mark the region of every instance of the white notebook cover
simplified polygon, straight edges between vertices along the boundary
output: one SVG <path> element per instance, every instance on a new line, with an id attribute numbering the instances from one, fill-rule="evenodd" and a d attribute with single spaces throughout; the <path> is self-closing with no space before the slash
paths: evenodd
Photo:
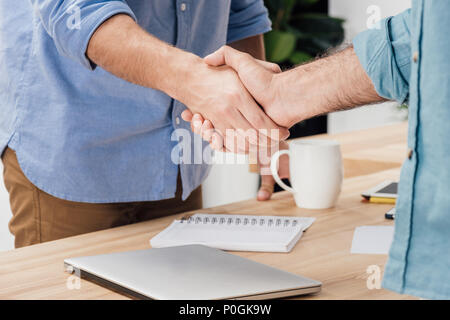
<path id="1" fill-rule="evenodd" d="M 303 217 L 254 216 L 250 215 L 201 214 L 196 214 L 186 220 L 175 220 L 170 226 L 154 237 L 150 241 L 151 246 L 155 248 L 169 247 L 192 244 L 199 244 L 224 250 L 239 251 L 282 252 L 290 252 L 302 235 L 302 234 L 315 220 L 315 218 Z"/>

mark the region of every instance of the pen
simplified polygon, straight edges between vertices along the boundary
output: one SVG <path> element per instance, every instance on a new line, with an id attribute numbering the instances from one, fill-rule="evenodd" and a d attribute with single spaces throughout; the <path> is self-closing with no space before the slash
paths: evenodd
<path id="1" fill-rule="evenodd" d="M 391 209 L 386 213 L 385 214 L 385 218 L 387 219 L 394 220 L 395 218 L 395 214 L 396 212 L 395 207 Z"/>
<path id="2" fill-rule="evenodd" d="M 389 204 L 396 204 L 396 198 L 391 198 L 379 197 L 375 197 L 371 196 L 369 200 L 370 203 L 374 203 Z"/>

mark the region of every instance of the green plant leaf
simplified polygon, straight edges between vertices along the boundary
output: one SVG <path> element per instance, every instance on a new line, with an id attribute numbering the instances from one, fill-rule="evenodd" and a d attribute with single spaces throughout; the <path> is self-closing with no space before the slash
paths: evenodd
<path id="1" fill-rule="evenodd" d="M 332 18 L 325 15 L 315 14 L 306 14 L 302 15 L 293 16 L 290 23 L 291 27 L 297 29 L 304 35 L 309 38 L 315 38 L 326 39 L 330 41 L 334 44 L 339 44 L 342 40 L 344 36 L 343 24 L 344 20 L 336 18 Z"/>
<path id="2" fill-rule="evenodd" d="M 273 31 L 265 36 L 267 54 L 267 58 L 286 67 L 305 62 L 310 58 L 322 53 L 330 48 L 341 44 L 344 38 L 343 20 L 338 18 L 330 17 L 325 14 L 317 13 L 318 8 L 313 7 L 321 2 L 326 2 L 326 0 L 264 0 L 273 23 Z"/>
<path id="3" fill-rule="evenodd" d="M 310 61 L 313 57 L 309 54 L 305 52 L 301 51 L 296 51 L 289 57 L 289 61 L 293 64 L 296 65 L 304 63 Z"/>
<path id="4" fill-rule="evenodd" d="M 329 17 L 321 14 L 300 14 L 293 17 L 290 23 L 290 31 L 295 33 L 299 40 L 297 46 L 308 47 L 308 51 L 312 51 L 321 52 L 332 47 L 339 45 L 344 39 L 343 19 Z"/>
<path id="5" fill-rule="evenodd" d="M 273 30 L 265 35 L 265 43 L 267 55 L 268 60 L 276 63 L 280 63 L 289 58 L 294 50 L 296 43 L 296 38 L 294 34 L 277 30 Z"/>
<path id="6" fill-rule="evenodd" d="M 309 6 L 317 3 L 320 0 L 298 0 L 299 4 L 302 6 Z"/>
<path id="7" fill-rule="evenodd" d="M 298 0 L 284 0 L 284 6 L 285 10 L 283 20 L 283 24 L 287 24 L 288 22 L 291 18 L 292 12 L 297 1 Z"/>

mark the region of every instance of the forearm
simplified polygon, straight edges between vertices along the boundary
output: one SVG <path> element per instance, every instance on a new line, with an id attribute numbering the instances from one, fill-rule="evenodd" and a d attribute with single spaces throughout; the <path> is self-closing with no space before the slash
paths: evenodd
<path id="1" fill-rule="evenodd" d="M 104 22 L 96 31 L 91 38 L 87 51 L 87 55 L 92 61 L 111 73 L 132 83 L 159 90 L 182 103 L 194 113 L 198 113 L 211 120 L 212 124 L 223 133 L 229 129 L 246 128 L 263 128 L 280 129 L 271 119 L 266 116 L 246 90 L 235 71 L 226 66 L 215 68 L 209 66 L 199 57 L 171 46 L 155 38 L 140 28 L 132 19 L 125 15 L 117 15 Z M 282 130 L 281 137 L 288 134 Z"/>
<path id="2" fill-rule="evenodd" d="M 174 47 L 156 38 L 140 28 L 132 18 L 127 15 L 119 14 L 109 19 L 102 24 L 91 37 L 86 54 L 90 60 L 104 69 L 121 78 L 133 83 L 162 91 L 174 98 L 178 98 L 180 94 L 178 90 L 186 80 L 188 73 L 187 66 L 192 67 L 196 64 L 203 64 L 202 60 L 197 56 Z"/>
<path id="3" fill-rule="evenodd" d="M 349 47 L 341 52 L 305 65 L 300 66 L 292 70 L 275 76 L 274 78 L 276 97 L 283 104 L 291 119 L 293 124 L 318 115 L 335 111 L 350 109 L 356 107 L 385 100 L 377 94 L 372 82 L 361 65 L 352 47 Z"/>

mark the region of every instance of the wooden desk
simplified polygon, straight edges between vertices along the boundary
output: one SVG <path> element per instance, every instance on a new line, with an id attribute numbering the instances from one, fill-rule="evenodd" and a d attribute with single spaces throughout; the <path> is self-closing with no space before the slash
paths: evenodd
<path id="1" fill-rule="evenodd" d="M 376 265 L 383 269 L 387 259 L 387 255 L 368 255 L 350 254 L 351 244 L 354 228 L 363 225 L 389 225 L 393 223 L 384 219 L 384 213 L 392 206 L 386 205 L 361 203 L 360 193 L 385 179 L 398 179 L 401 164 L 406 155 L 406 137 L 407 125 L 402 124 L 331 136 L 318 136 L 313 139 L 330 138 L 341 141 L 346 175 L 341 196 L 336 207 L 332 209 L 314 211 L 297 208 L 291 195 L 285 192 L 276 194 L 272 201 L 262 203 L 251 200 L 209 209 L 201 210 L 205 212 L 300 216 L 312 216 L 318 219 L 305 234 L 290 254 L 242 252 L 236 254 L 291 272 L 322 281 L 323 289 L 321 295 L 299 298 L 304 299 L 403 299 L 412 297 L 403 296 L 381 289 L 368 290 L 366 283 L 368 275 L 366 271 L 369 266 Z M 126 299 L 125 297 L 104 288 L 83 280 L 80 289 L 69 290 L 66 285 L 69 275 L 63 272 L 63 258 L 149 248 L 149 239 L 169 225 L 179 215 L 137 224 L 93 233 L 0 253 L 0 299 Z"/>

